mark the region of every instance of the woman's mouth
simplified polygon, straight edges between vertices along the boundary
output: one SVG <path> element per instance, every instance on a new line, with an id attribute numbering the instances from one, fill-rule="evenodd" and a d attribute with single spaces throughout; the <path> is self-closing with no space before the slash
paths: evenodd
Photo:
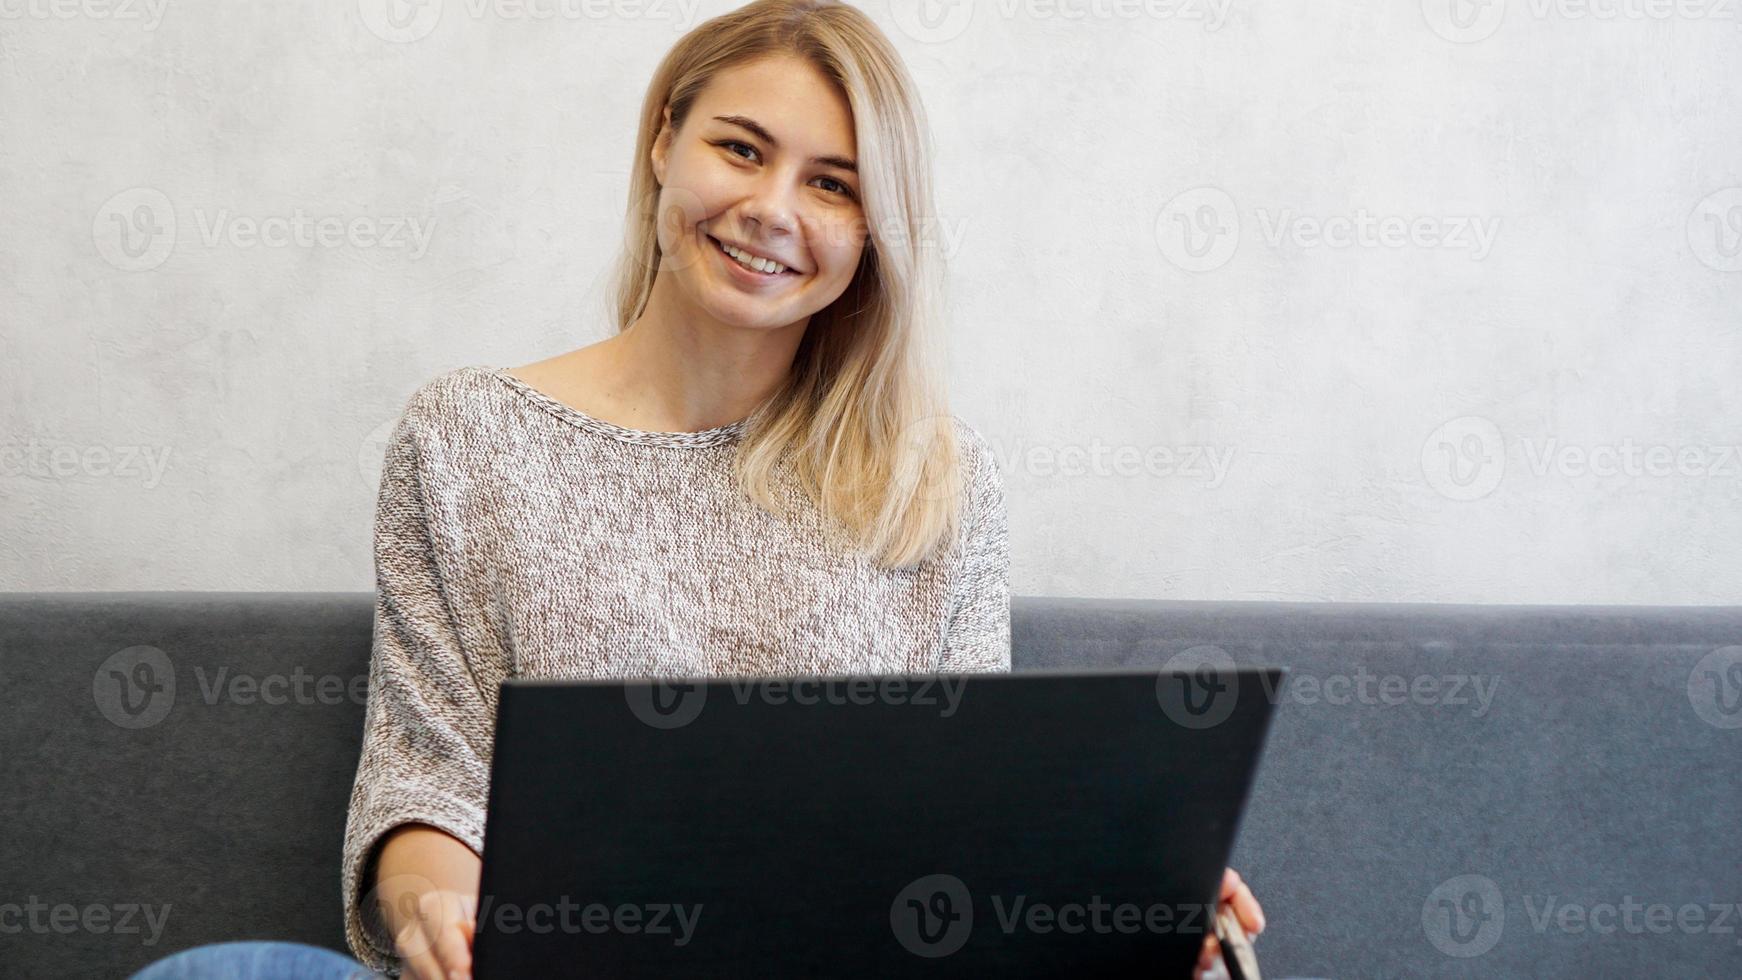
<path id="1" fill-rule="evenodd" d="M 748 253 L 727 245 L 710 236 L 705 236 L 727 263 L 740 272 L 761 281 L 773 281 L 784 277 L 798 275 L 795 271 L 768 260 L 753 257 Z"/>

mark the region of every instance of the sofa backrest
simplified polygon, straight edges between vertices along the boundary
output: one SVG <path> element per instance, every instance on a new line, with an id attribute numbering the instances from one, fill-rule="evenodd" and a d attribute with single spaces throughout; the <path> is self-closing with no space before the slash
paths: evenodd
<path id="1" fill-rule="evenodd" d="M 1154 667 L 1207 656 L 1291 669 L 1273 697 L 1280 706 L 1233 861 L 1263 900 L 1270 924 L 1258 947 L 1266 976 L 1731 976 L 1742 957 L 1742 859 L 1742 608 L 1528 607 L 1171 602 L 1017 597 L 1012 606 L 1015 667 Z M 362 722 L 373 601 L 370 593 L 0 593 L 0 967 L 7 977 L 123 976 L 152 959 L 200 943 L 249 938 L 294 940 L 343 949 L 337 861 Z"/>

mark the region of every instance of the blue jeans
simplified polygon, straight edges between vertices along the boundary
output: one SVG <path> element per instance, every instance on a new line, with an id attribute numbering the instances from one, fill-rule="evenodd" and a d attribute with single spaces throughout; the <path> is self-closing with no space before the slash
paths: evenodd
<path id="1" fill-rule="evenodd" d="M 378 980 L 381 976 L 349 957 L 328 949 L 296 943 L 260 941 L 240 941 L 205 945 L 182 951 L 154 962 L 132 976 L 129 980 Z"/>

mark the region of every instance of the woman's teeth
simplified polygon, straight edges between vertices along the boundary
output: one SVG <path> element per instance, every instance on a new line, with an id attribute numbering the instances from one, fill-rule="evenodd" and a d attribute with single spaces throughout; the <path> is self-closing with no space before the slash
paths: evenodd
<path id="1" fill-rule="evenodd" d="M 775 262 L 751 256 L 747 253 L 723 242 L 716 242 L 720 249 L 740 265 L 757 272 L 765 274 L 779 274 L 787 271 L 786 267 Z"/>

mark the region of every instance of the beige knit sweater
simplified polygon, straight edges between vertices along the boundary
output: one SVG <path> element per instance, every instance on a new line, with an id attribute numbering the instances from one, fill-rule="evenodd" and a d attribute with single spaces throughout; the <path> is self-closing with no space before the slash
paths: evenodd
<path id="1" fill-rule="evenodd" d="M 963 530 L 944 553 L 914 568 L 891 572 L 825 543 L 823 523 L 790 480 L 777 484 L 795 509 L 783 520 L 759 509 L 734 486 L 730 461 L 746 421 L 696 433 L 660 433 L 629 429 L 589 416 L 495 367 L 464 367 L 438 376 L 414 392 L 388 442 L 375 517 L 376 612 L 363 748 L 348 813 L 341 874 L 348 944 L 365 965 L 392 974 L 400 969 L 389 939 L 361 906 L 372 881 L 377 845 L 388 830 L 411 821 L 440 827 L 481 854 L 498 684 L 507 677 L 592 678 L 1009 670 L 1010 656 L 1006 520 L 1002 482 L 985 439 L 954 417 L 964 456 Z"/>

